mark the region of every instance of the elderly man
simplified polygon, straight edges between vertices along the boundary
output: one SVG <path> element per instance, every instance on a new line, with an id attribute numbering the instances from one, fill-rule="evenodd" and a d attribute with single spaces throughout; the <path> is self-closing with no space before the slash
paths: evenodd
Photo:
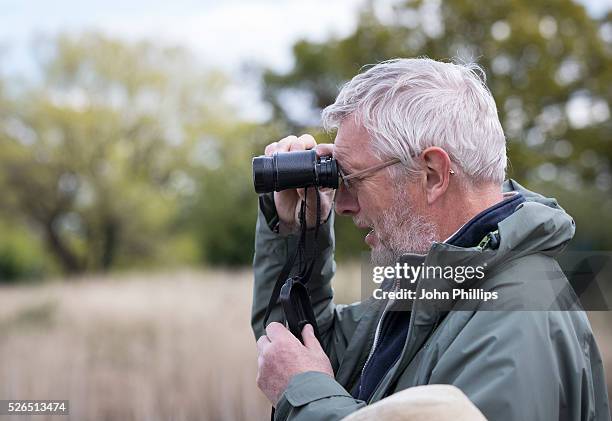
<path id="1" fill-rule="evenodd" d="M 315 148 L 319 155 L 334 155 L 344 175 L 361 174 L 340 185 L 334 196 L 325 192 L 321 204 L 326 219 L 317 237 L 319 254 L 309 287 L 321 339 L 321 344 L 308 324 L 302 333 L 303 344 L 280 323 L 272 322 L 263 330 L 263 316 L 279 271 L 298 243 L 298 210 L 303 191 L 286 191 L 261 196 L 256 238 L 254 297 L 252 319 L 259 355 L 258 385 L 275 407 L 277 420 L 333 420 L 342 418 L 367 405 L 408 387 L 431 384 L 452 384 L 461 390 L 489 420 L 609 420 L 608 398 L 601 359 L 587 318 L 583 311 L 546 311 L 536 305 L 554 303 L 559 291 L 567 290 L 568 283 L 554 258 L 574 236 L 574 220 L 553 200 L 531 192 L 511 180 L 504 182 L 507 163 L 505 139 L 493 97 L 482 80 L 478 66 L 444 63 L 426 59 L 400 59 L 380 63 L 354 78 L 343 87 L 334 104 L 323 110 L 325 128 L 339 128 L 334 145 L 316 145 L 312 135 L 290 136 L 266 146 L 266 155 Z M 331 283 L 335 268 L 332 204 L 339 215 L 350 216 L 358 227 L 372 229 L 366 236 L 374 265 L 393 265 L 397 262 L 426 267 L 480 266 L 486 268 L 485 278 L 462 282 L 418 278 L 415 293 L 432 286 L 442 291 L 457 287 L 498 293 L 499 303 L 465 306 L 462 297 L 444 301 L 444 308 L 432 301 L 414 302 L 409 311 L 395 311 L 397 302 L 369 299 L 348 306 L 334 304 Z M 307 224 L 313 226 L 315 205 L 308 204 Z M 274 320 L 283 320 L 280 307 L 271 312 Z"/>

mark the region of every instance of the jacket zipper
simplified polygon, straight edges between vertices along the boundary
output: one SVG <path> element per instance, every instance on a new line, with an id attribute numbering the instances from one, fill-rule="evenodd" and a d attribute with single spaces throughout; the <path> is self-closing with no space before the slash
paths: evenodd
<path id="1" fill-rule="evenodd" d="M 380 319 L 376 329 L 373 344 L 369 354 L 363 367 L 361 373 L 361 378 L 362 378 L 369 363 L 374 353 L 380 339 L 380 331 L 383 325 L 384 319 L 387 314 L 387 309 L 391 306 L 387 305 Z M 394 290 L 397 290 L 399 287 L 399 280 L 396 281 L 394 285 Z"/>
<path id="2" fill-rule="evenodd" d="M 362 369 L 361 375 L 363 378 L 363 375 L 372 356 L 378 344 L 380 331 L 384 318 L 386 314 L 386 310 L 385 310 L 382 315 L 375 332 L 374 341 L 372 347 L 364 365 Z"/>

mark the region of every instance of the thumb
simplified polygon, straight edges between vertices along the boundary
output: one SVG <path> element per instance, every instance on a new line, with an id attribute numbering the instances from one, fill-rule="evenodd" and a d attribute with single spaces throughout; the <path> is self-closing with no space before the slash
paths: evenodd
<path id="1" fill-rule="evenodd" d="M 298 194 L 299 199 L 303 200 L 305 196 L 305 189 L 303 188 L 298 188 L 300 189 L 296 189 L 296 190 Z"/>
<path id="2" fill-rule="evenodd" d="M 314 333 L 314 329 L 313 329 L 312 325 L 308 324 L 304 326 L 302 332 L 302 336 L 303 342 L 305 347 L 312 349 L 322 350 L 321 346 L 319 342 Z"/>

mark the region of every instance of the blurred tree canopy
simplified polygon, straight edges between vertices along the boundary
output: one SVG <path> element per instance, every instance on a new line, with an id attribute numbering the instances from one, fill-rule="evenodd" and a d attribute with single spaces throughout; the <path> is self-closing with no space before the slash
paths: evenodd
<path id="1" fill-rule="evenodd" d="M 220 99 L 226 82 L 221 74 L 202 72 L 197 63 L 186 51 L 176 48 L 161 48 L 146 42 L 128 44 L 91 34 L 78 37 L 63 36 L 41 42 L 37 49 L 42 79 L 41 83 L 28 83 L 2 96 L 0 112 L 0 186 L 3 192 L 0 211 L 5 220 L 27 227 L 36 237 L 31 239 L 33 249 L 37 238 L 43 243 L 58 268 L 65 273 L 107 269 L 111 267 L 174 261 L 187 262 L 206 258 L 197 245 L 208 241 L 205 235 L 189 232 L 198 218 L 187 213 L 196 206 L 204 220 L 213 217 L 208 209 L 213 202 L 226 200 L 201 185 L 224 165 L 223 156 L 244 160 L 240 182 L 250 185 L 246 177 L 251 149 L 236 146 L 236 141 L 222 139 L 223 135 L 244 136 L 244 128 L 229 118 L 234 113 Z M 4 235 L 0 247 L 13 252 L 0 253 L 0 277 L 4 263 L 4 278 L 13 277 L 21 264 L 15 250 L 29 251 Z M 249 231 L 232 228 L 240 238 L 252 236 L 250 225 Z M 230 214 L 216 216 L 221 222 L 231 225 Z M 235 191 L 228 191 L 225 196 L 240 200 Z M 242 214 L 236 221 L 244 225 Z M 252 225 L 252 214 L 246 219 Z M 196 195 L 204 192 L 201 201 Z"/>
<path id="2" fill-rule="evenodd" d="M 578 228 L 577 244 L 581 247 L 608 249 L 612 246 L 612 178 L 610 166 L 612 158 L 612 124 L 609 107 L 612 102 L 612 11 L 600 19 L 591 18 L 582 6 L 570 0 L 496 0 L 485 3 L 475 0 L 415 0 L 394 2 L 392 8 L 377 6 L 378 2 L 370 1 L 362 12 L 358 26 L 354 33 L 344 38 L 333 38 L 321 43 L 299 41 L 293 48 L 295 64 L 289 73 L 265 72 L 266 97 L 273 107 L 275 118 L 287 123 L 294 132 L 320 131 L 318 115 L 322 108 L 333 102 L 340 86 L 368 65 L 392 58 L 426 56 L 439 60 L 477 61 L 485 69 L 489 86 L 495 98 L 507 138 L 511 164 L 509 175 L 531 187 L 563 198 L 562 204 L 576 217 Z M 355 231 L 346 224 L 338 231 L 339 246 L 348 252 L 362 248 Z M 295 113 L 295 101 L 301 101 L 300 113 Z M 327 136 L 319 132 L 319 139 L 324 140 Z"/>
<path id="3" fill-rule="evenodd" d="M 321 141 L 333 141 L 333 135 L 320 131 L 320 109 L 333 102 L 341 86 L 365 66 L 396 57 L 428 56 L 435 59 L 477 61 L 485 68 L 508 140 L 511 162 L 510 175 L 532 188 L 559 197 L 561 203 L 578 221 L 577 248 L 610 249 L 612 245 L 612 154 L 610 108 L 612 97 L 612 12 L 596 20 L 571 0 L 495 0 L 485 5 L 474 0 L 367 2 L 353 34 L 319 43 L 300 41 L 293 46 L 294 66 L 288 73 L 263 72 L 264 99 L 273 109 L 273 117 L 263 124 L 241 121 L 239 114 L 224 98 L 231 81 L 218 72 L 207 70 L 186 50 L 141 42 L 118 41 L 92 33 L 43 39 L 36 47 L 40 79 L 22 81 L 0 75 L 0 234 L 0 280 L 62 272 L 102 271 L 114 268 L 177 264 L 245 265 L 252 259 L 257 202 L 251 179 L 251 157 L 261 153 L 265 144 L 289 134 L 312 133 Z M 349 218 L 337 218 L 338 258 L 353 258 L 366 247 L 361 234 Z"/>

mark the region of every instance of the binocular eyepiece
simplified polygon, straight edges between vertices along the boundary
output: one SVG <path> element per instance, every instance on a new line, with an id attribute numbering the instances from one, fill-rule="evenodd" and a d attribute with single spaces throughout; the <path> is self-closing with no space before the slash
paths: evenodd
<path id="1" fill-rule="evenodd" d="M 265 193 L 289 189 L 311 187 L 330 188 L 337 189 L 339 177 L 337 163 L 335 159 L 330 156 L 318 157 L 314 150 L 278 153 L 270 157 L 266 156 L 255 157 L 252 162 L 254 186 L 257 193 Z"/>

